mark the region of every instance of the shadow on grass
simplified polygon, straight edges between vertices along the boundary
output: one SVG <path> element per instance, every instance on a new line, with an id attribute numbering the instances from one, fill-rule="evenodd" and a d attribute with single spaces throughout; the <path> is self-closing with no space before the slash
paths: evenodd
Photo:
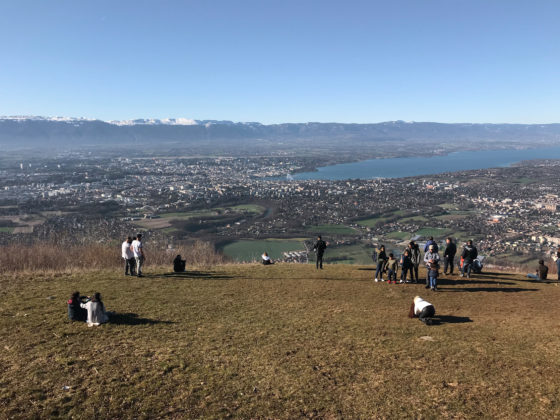
<path id="1" fill-rule="evenodd" d="M 218 274 L 210 272 L 194 271 L 187 271 L 183 272 L 173 272 L 156 275 L 148 275 L 144 277 L 153 278 L 180 278 L 191 279 L 195 278 L 210 279 L 230 279 L 234 278 L 233 276 Z"/>
<path id="2" fill-rule="evenodd" d="M 450 315 L 442 315 L 438 316 L 435 316 L 432 320 L 432 325 L 439 325 L 449 323 L 447 324 L 465 323 L 474 322 L 468 317 L 462 317 Z"/>
<path id="3" fill-rule="evenodd" d="M 361 271 L 376 271 L 376 267 L 373 267 L 369 268 L 359 268 L 356 270 Z"/>
<path id="4" fill-rule="evenodd" d="M 560 281 L 556 280 L 548 279 L 544 280 L 532 279 L 527 278 L 525 279 L 521 279 L 517 281 L 524 282 L 532 283 L 545 284 L 556 284 L 560 283 Z"/>
<path id="5" fill-rule="evenodd" d="M 165 321 L 139 317 L 138 314 L 132 313 L 116 313 L 111 315 L 110 320 L 110 324 L 123 325 L 143 325 L 166 324 L 172 324 L 176 322 L 172 321 Z"/>
<path id="6" fill-rule="evenodd" d="M 447 278 L 439 278 L 438 281 L 438 285 L 458 285 L 481 284 L 487 284 L 512 285 L 517 284 L 513 282 L 501 281 L 499 278 L 495 281 L 482 280 L 474 279 L 456 279 L 458 280 Z"/>
<path id="7" fill-rule="evenodd" d="M 439 292 L 502 292 L 511 293 L 522 292 L 537 291 L 540 289 L 534 289 L 514 287 L 483 287 L 461 288 L 448 288 L 442 289 L 438 287 Z"/>

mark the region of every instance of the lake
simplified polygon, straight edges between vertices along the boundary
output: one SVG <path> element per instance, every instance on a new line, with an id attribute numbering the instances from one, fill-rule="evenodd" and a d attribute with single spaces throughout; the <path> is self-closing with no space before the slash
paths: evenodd
<path id="1" fill-rule="evenodd" d="M 315 172 L 306 172 L 290 175 L 295 180 L 335 180 L 358 179 L 394 178 L 436 174 L 447 172 L 454 172 L 466 170 L 482 169 L 498 167 L 506 167 L 523 160 L 542 159 L 560 159 L 560 146 L 551 148 L 546 148 L 519 150 L 494 150 L 455 152 L 444 156 L 400 158 L 375 159 L 357 162 L 321 167 Z"/>

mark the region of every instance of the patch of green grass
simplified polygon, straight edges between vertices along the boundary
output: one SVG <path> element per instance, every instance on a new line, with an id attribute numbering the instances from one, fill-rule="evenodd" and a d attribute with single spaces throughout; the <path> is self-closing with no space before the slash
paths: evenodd
<path id="1" fill-rule="evenodd" d="M 316 226 L 308 226 L 307 231 L 322 234 L 347 235 L 353 235 L 357 233 L 355 229 L 342 225 L 318 225 Z"/>
<path id="2" fill-rule="evenodd" d="M 414 216 L 410 217 L 406 217 L 398 221 L 401 223 L 421 222 L 423 223 L 428 221 L 429 220 L 427 217 L 423 216 Z"/>
<path id="3" fill-rule="evenodd" d="M 243 205 L 238 205 L 228 208 L 236 212 L 245 212 L 255 214 L 260 214 L 264 213 L 265 209 L 265 208 L 259 205 L 253 204 L 241 204 Z"/>
<path id="4" fill-rule="evenodd" d="M 13 227 L 0 227 L 0 232 L 7 233 L 12 233 L 14 229 Z"/>
<path id="5" fill-rule="evenodd" d="M 310 265 L 282 264 L 266 267 L 254 264 L 223 266 L 176 275 L 146 265 L 145 278 L 124 278 L 120 272 L 32 273 L 0 276 L 0 364 L 2 368 L 0 403 L 4 418 L 303 418 L 557 418 L 560 411 L 560 369 L 558 328 L 560 289 L 553 284 L 529 283 L 521 276 L 499 273 L 474 276 L 470 281 L 458 278 L 440 282 L 441 293 L 427 293 L 422 285 L 391 285 L 373 282 L 371 266 L 326 265 L 320 272 Z M 84 293 L 102 292 L 107 309 L 116 312 L 115 323 L 92 328 L 66 320 L 66 298 L 76 289 Z M 434 304 L 443 324 L 430 327 L 406 317 L 412 299 L 418 293 Z"/>
<path id="6" fill-rule="evenodd" d="M 449 229 L 441 228 L 435 228 L 425 227 L 427 228 L 422 228 L 417 231 L 415 235 L 419 235 L 423 237 L 427 237 L 432 236 L 435 238 L 439 238 L 447 235 L 451 232 Z"/>
<path id="7" fill-rule="evenodd" d="M 411 238 L 412 235 L 411 234 L 406 232 L 395 231 L 385 235 L 386 238 L 391 239 L 403 240 Z"/>
<path id="8" fill-rule="evenodd" d="M 372 248 L 365 247 L 364 244 L 353 244 L 351 245 L 329 246 L 325 252 L 324 259 L 325 261 L 337 264 L 370 264 L 372 261 L 371 255 L 373 251 Z M 310 259 L 314 261 L 314 254 L 310 254 Z"/>
<path id="9" fill-rule="evenodd" d="M 514 183 L 516 183 L 524 185 L 534 183 L 538 181 L 536 180 L 531 178 L 525 177 L 521 177 L 511 181 Z"/>
<path id="10" fill-rule="evenodd" d="M 369 227 L 375 227 L 379 223 L 383 223 L 393 218 L 405 215 L 408 212 L 404 210 L 397 210 L 397 211 L 386 213 L 377 217 L 361 219 L 356 221 L 357 224 L 362 226 Z"/>
<path id="11" fill-rule="evenodd" d="M 225 255 L 237 261 L 260 261 L 263 252 L 267 252 L 272 259 L 277 259 L 282 257 L 283 252 L 306 250 L 303 241 L 293 240 L 268 240 L 239 240 L 225 245 L 222 250 Z"/>

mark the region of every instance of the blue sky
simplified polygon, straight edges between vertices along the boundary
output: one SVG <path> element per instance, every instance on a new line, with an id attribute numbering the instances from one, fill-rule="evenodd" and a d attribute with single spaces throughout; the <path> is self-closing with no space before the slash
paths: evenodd
<path id="1" fill-rule="evenodd" d="M 512 122 L 535 123 L 560 122 L 560 24 L 560 1 L 473 0 L 295 1 L 202 0 L 198 1 L 0 0 L 0 115 L 74 116 L 104 119 L 155 118 L 178 117 L 272 123 L 317 121 L 366 122 L 397 120 L 456 122 Z"/>

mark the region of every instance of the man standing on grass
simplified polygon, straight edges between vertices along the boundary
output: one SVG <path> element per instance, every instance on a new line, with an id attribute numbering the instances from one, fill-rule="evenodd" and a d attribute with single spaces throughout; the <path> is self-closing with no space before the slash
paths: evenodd
<path id="1" fill-rule="evenodd" d="M 125 271 L 125 275 L 131 275 L 131 276 L 135 274 L 135 267 L 136 263 L 133 252 L 131 248 L 132 242 L 132 238 L 129 236 L 122 244 L 122 257 L 124 261 Z"/>
<path id="2" fill-rule="evenodd" d="M 457 250 L 456 245 L 453 243 L 452 238 L 448 237 L 446 240 L 446 247 L 444 253 L 444 274 L 447 274 L 448 268 L 449 265 L 449 274 L 452 275 L 454 268 L 454 258 L 456 254 Z"/>
<path id="3" fill-rule="evenodd" d="M 131 245 L 134 257 L 136 261 L 136 272 L 138 277 L 143 277 L 142 272 L 142 267 L 145 260 L 145 255 L 143 249 L 142 238 L 142 234 L 137 234 L 136 238 Z"/>
<path id="4" fill-rule="evenodd" d="M 464 260 L 461 275 L 463 278 L 466 272 L 467 278 L 470 278 L 473 264 L 474 260 L 478 257 L 478 252 L 476 248 L 473 244 L 473 240 L 468 240 L 467 243 L 463 249 L 461 256 Z"/>
<path id="5" fill-rule="evenodd" d="M 327 247 L 327 246 L 326 242 L 322 240 L 321 236 L 320 235 L 317 237 L 317 241 L 314 246 L 314 250 L 316 253 L 316 269 L 323 269 L 323 258 L 324 252 Z"/>

